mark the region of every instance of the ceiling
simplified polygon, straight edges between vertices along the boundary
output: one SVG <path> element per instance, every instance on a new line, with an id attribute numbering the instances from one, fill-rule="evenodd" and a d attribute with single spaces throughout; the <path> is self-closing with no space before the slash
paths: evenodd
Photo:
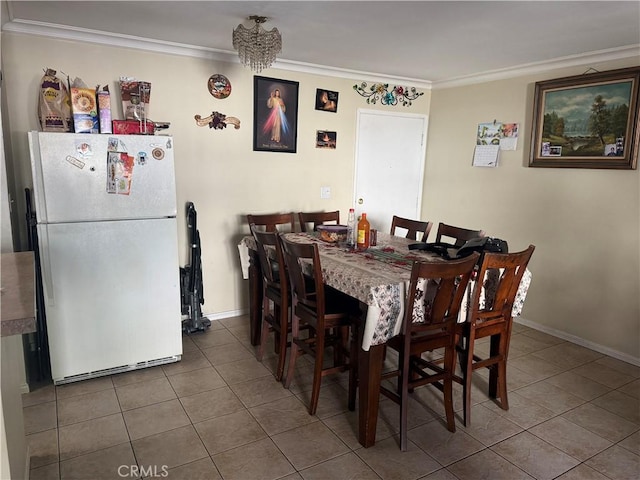
<path id="1" fill-rule="evenodd" d="M 283 49 L 279 59 L 282 63 L 302 66 L 325 67 L 345 73 L 413 80 L 434 85 L 487 74 L 565 60 L 596 58 L 596 54 L 640 58 L 640 2 L 634 1 L 273 1 L 265 2 L 219 1 L 3 1 L 3 30 L 20 27 L 21 31 L 43 26 L 65 26 L 67 31 L 109 32 L 110 37 L 132 36 L 190 46 L 221 54 L 235 55 L 232 46 L 232 30 L 240 23 L 251 25 L 245 18 L 251 14 L 270 17 L 265 28 L 277 27 L 283 36 Z"/>

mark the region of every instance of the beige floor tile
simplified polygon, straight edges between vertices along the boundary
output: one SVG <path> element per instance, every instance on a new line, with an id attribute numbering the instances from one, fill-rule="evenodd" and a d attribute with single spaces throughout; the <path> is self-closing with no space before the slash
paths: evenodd
<path id="1" fill-rule="evenodd" d="M 178 399 L 176 399 L 126 411 L 122 414 L 131 440 L 135 440 L 140 438 L 178 428 L 187 425 L 191 423 L 182 406 Z"/>
<path id="2" fill-rule="evenodd" d="M 619 391 L 633 397 L 637 399 L 640 398 L 640 379 L 634 381 L 622 386 L 617 390 Z"/>
<path id="3" fill-rule="evenodd" d="M 132 442 L 133 449 L 139 466 L 149 468 L 154 466 L 158 469 L 165 467 L 169 469 L 190 463 L 208 456 L 206 450 L 192 424 L 169 431 L 153 435 L 136 440 Z"/>
<path id="4" fill-rule="evenodd" d="M 596 361 L 583 365 L 574 369 L 573 372 L 612 388 L 618 388 L 634 380 L 636 378 L 620 371 L 603 364 Z"/>
<path id="5" fill-rule="evenodd" d="M 585 464 L 597 471 L 610 478 L 618 480 L 637 480 L 640 469 L 640 456 L 618 446 L 614 446 L 586 461 Z"/>
<path id="6" fill-rule="evenodd" d="M 413 442 L 408 441 L 407 451 L 403 452 L 400 450 L 398 437 L 391 437 L 384 440 L 377 442 L 375 446 L 368 448 L 360 448 L 354 452 L 374 471 L 384 480 L 408 480 L 422 477 L 440 469 L 441 465 L 429 455 L 419 448 Z"/>
<path id="7" fill-rule="evenodd" d="M 207 457 L 187 464 L 170 469 L 165 478 L 168 480 L 223 480 L 210 457 Z"/>
<path id="8" fill-rule="evenodd" d="M 56 386 L 56 393 L 57 399 L 67 398 L 72 396 L 85 394 L 107 389 L 113 388 L 113 384 L 110 376 L 104 376 L 106 377 L 95 378 L 67 384 Z"/>
<path id="9" fill-rule="evenodd" d="M 529 475 L 491 450 L 488 449 L 474 454 L 447 467 L 447 470 L 456 476 L 454 478 L 461 480 L 476 480 L 480 479 L 503 480 L 531 480 L 534 478 Z M 430 480 L 432 478 L 426 477 Z"/>
<path id="10" fill-rule="evenodd" d="M 244 406 L 230 388 L 226 387 L 219 388 L 194 395 L 179 398 L 192 423 L 197 423 L 208 419 L 213 418 L 243 410 Z"/>
<path id="11" fill-rule="evenodd" d="M 599 353 L 581 346 L 567 342 L 565 342 L 533 353 L 531 354 L 546 361 L 560 366 L 566 368 L 572 368 L 577 367 L 601 358 L 603 355 Z"/>
<path id="12" fill-rule="evenodd" d="M 266 438 L 261 440 L 213 455 L 213 460 L 222 476 L 226 480 L 272 480 L 279 479 L 286 475 L 295 474 L 295 469 L 282 453 L 270 439 Z M 298 476 L 288 476 L 284 478 L 301 478 Z"/>
<path id="13" fill-rule="evenodd" d="M 585 464 L 581 464 L 559 476 L 556 480 L 611 480 L 605 476 Z"/>
<path id="14" fill-rule="evenodd" d="M 460 480 L 456 476 L 451 473 L 445 468 L 441 468 L 441 469 L 420 478 L 420 480 Z"/>
<path id="15" fill-rule="evenodd" d="M 59 463 L 54 463 L 48 465 L 31 469 L 29 473 L 29 480 L 60 480 L 60 474 L 59 470 L 60 468 Z"/>
<path id="16" fill-rule="evenodd" d="M 408 438 L 437 461 L 441 466 L 446 466 L 475 453 L 485 448 L 483 444 L 472 437 L 460 429 L 453 433 L 447 430 L 446 426 L 438 421 L 434 421 L 408 431 Z"/>
<path id="17" fill-rule="evenodd" d="M 202 352 L 207 358 L 213 366 L 215 366 L 231 362 L 251 358 L 255 358 L 255 355 L 244 347 L 239 341 L 236 340 L 232 343 L 203 349 Z"/>
<path id="18" fill-rule="evenodd" d="M 518 394 L 518 392 L 510 392 L 509 399 L 510 410 L 503 410 L 492 401 L 487 401 L 481 404 L 495 413 L 524 428 L 529 428 L 551 418 L 556 415 L 554 412 L 538 404 L 534 401 Z"/>
<path id="19" fill-rule="evenodd" d="M 348 453 L 304 470 L 300 473 L 304 480 L 350 479 L 367 480 L 379 480 L 380 477 L 363 461 L 354 453 Z"/>
<path id="20" fill-rule="evenodd" d="M 199 348 L 193 341 L 190 337 L 183 335 L 182 340 L 183 353 L 191 351 L 198 350 Z"/>
<path id="21" fill-rule="evenodd" d="M 59 437 L 60 459 L 62 461 L 84 454 L 89 453 L 130 441 L 127 433 L 122 414 L 116 414 L 87 421 L 65 426 L 59 428 Z"/>
<path id="22" fill-rule="evenodd" d="M 249 411 L 258 422 L 268 435 L 272 436 L 278 433 L 318 421 L 318 417 L 309 415 L 307 407 L 301 400 L 294 396 L 290 396 L 265 404 L 250 408 Z"/>
<path id="23" fill-rule="evenodd" d="M 580 463 L 579 461 L 528 432 L 523 432 L 519 434 L 491 447 L 493 451 L 537 479 L 542 480 L 550 480 L 560 475 L 574 467 Z"/>
<path id="24" fill-rule="evenodd" d="M 549 362 L 531 353 L 527 355 L 511 359 L 508 360 L 509 365 L 529 374 L 539 380 L 541 380 L 561 373 L 570 369 L 569 368 Z"/>
<path id="25" fill-rule="evenodd" d="M 111 377 L 115 387 L 120 387 L 131 384 L 154 379 L 161 378 L 165 376 L 162 366 L 157 366 L 120 373 Z"/>
<path id="26" fill-rule="evenodd" d="M 542 339 L 535 338 L 529 335 L 520 334 L 518 335 L 512 335 L 510 342 L 510 350 L 512 347 L 524 352 L 529 353 L 541 350 L 553 346 L 555 343 L 548 342 L 546 338 Z"/>
<path id="27" fill-rule="evenodd" d="M 618 443 L 618 445 L 636 454 L 636 455 L 640 455 L 640 430 L 635 433 L 624 439 Z"/>
<path id="28" fill-rule="evenodd" d="M 521 427 L 482 405 L 478 405 L 471 408 L 470 423 L 469 427 L 464 427 L 462 422 L 456 426 L 486 446 L 490 446 L 518 433 L 523 430 Z"/>
<path id="29" fill-rule="evenodd" d="M 551 346 L 560 344 L 567 343 L 566 341 L 558 337 L 539 331 L 529 328 L 525 327 L 525 330 L 519 330 L 522 326 L 517 324 L 514 322 L 512 331 L 512 335 L 521 333 L 526 336 L 537 340 L 547 345 Z"/>
<path id="30" fill-rule="evenodd" d="M 610 388 L 602 384 L 586 378 L 571 371 L 568 371 L 552 377 L 548 378 L 544 381 L 564 390 L 584 400 L 592 400 L 609 392 Z"/>
<path id="31" fill-rule="evenodd" d="M 318 402 L 317 410 L 315 415 L 319 418 L 324 418 L 348 411 L 348 391 L 338 383 L 333 383 L 321 387 Z M 305 406 L 310 405 L 311 391 L 300 392 L 296 395 Z"/>
<path id="32" fill-rule="evenodd" d="M 635 365 L 616 359 L 612 357 L 605 356 L 595 361 L 595 363 L 608 367 L 619 372 L 637 379 L 640 378 L 640 366 Z"/>
<path id="33" fill-rule="evenodd" d="M 562 417 L 612 442 L 618 442 L 638 430 L 638 426 L 621 417 L 592 404 L 586 404 L 563 414 Z"/>
<path id="34" fill-rule="evenodd" d="M 294 466 L 299 471 L 343 454 L 350 451 L 346 445 L 327 427 L 322 422 L 316 422 L 272 436 L 272 440 Z"/>
<path id="35" fill-rule="evenodd" d="M 266 434 L 257 421 L 245 410 L 197 423 L 194 426 L 207 449 L 210 455 L 214 454 L 266 438 Z"/>
<path id="36" fill-rule="evenodd" d="M 216 369 L 229 386 L 267 376 L 272 376 L 271 372 L 261 364 L 254 358 L 249 358 L 249 359 L 232 362 L 217 366 Z"/>
<path id="37" fill-rule="evenodd" d="M 180 361 L 162 366 L 161 368 L 166 375 L 173 375 L 203 368 L 210 367 L 211 365 L 209 361 L 199 349 L 184 352 Z"/>
<path id="38" fill-rule="evenodd" d="M 222 326 L 228 329 L 232 328 L 241 327 L 249 327 L 250 322 L 249 315 L 240 315 L 238 316 L 221 319 L 217 322 L 211 322 L 214 323 L 218 323 Z"/>
<path id="39" fill-rule="evenodd" d="M 586 402 L 584 400 L 572 394 L 545 381 L 542 381 L 517 390 L 517 393 L 550 410 L 557 414 L 561 414 Z"/>
<path id="40" fill-rule="evenodd" d="M 57 402 L 58 408 L 58 424 L 61 426 L 88 420 L 104 416 L 115 414 L 120 412 L 120 405 L 114 389 L 108 389 L 61 399 Z"/>
<path id="41" fill-rule="evenodd" d="M 611 446 L 611 442 L 571 422 L 562 417 L 556 417 L 545 422 L 530 429 L 529 432 L 533 434 L 566 453 L 579 460 L 584 461 Z"/>
<path id="42" fill-rule="evenodd" d="M 34 405 L 47 402 L 54 401 L 56 400 L 56 392 L 55 387 L 52 383 L 47 385 L 41 386 L 27 393 L 22 394 L 22 403 L 23 407 L 33 406 Z"/>
<path id="43" fill-rule="evenodd" d="M 40 403 L 35 405 L 23 408 L 24 426 L 25 434 L 27 435 L 38 432 L 52 429 L 57 427 L 57 417 L 56 404 L 55 400 L 50 402 Z"/>
<path id="44" fill-rule="evenodd" d="M 121 408 L 124 411 L 176 398 L 177 396 L 167 378 L 164 377 L 131 384 L 116 388 L 116 393 L 118 397 Z"/>
<path id="45" fill-rule="evenodd" d="M 223 379 L 213 367 L 205 368 L 168 376 L 169 381 L 174 390 L 179 397 L 192 395 L 222 387 L 226 385 Z"/>
<path id="46" fill-rule="evenodd" d="M 79 456 L 69 460 L 62 461 L 60 464 L 61 480 L 85 480 L 89 479 L 96 480 L 109 480 L 119 478 L 138 478 L 138 466 L 131 447 L 131 443 L 127 442 L 122 444 L 103 449 L 99 451 Z"/>
<path id="47" fill-rule="evenodd" d="M 26 436 L 26 442 L 28 446 L 30 455 L 30 467 L 33 468 L 59 462 L 58 429 L 52 429 L 27 435 Z"/>
<path id="48" fill-rule="evenodd" d="M 614 391 L 593 400 L 592 403 L 633 423 L 640 425 L 640 399 L 626 394 L 619 391 Z"/>
<path id="49" fill-rule="evenodd" d="M 334 416 L 322 419 L 322 422 L 334 432 L 350 449 L 355 450 L 362 447 L 358 440 L 358 416 L 357 411 L 352 412 L 348 411 Z M 394 428 L 387 423 L 378 419 L 376 426 L 376 441 L 380 441 L 390 437 L 398 432 Z"/>
<path id="50" fill-rule="evenodd" d="M 271 376 L 266 376 L 253 380 L 235 384 L 230 387 L 246 407 L 251 407 L 277 400 L 293 395 L 291 391 L 284 388 L 282 383 L 277 381 Z"/>
<path id="51" fill-rule="evenodd" d="M 212 330 L 210 329 L 205 332 L 191 337 L 193 341 L 200 349 L 204 349 L 216 346 L 234 343 L 238 340 L 226 329 L 218 329 Z"/>

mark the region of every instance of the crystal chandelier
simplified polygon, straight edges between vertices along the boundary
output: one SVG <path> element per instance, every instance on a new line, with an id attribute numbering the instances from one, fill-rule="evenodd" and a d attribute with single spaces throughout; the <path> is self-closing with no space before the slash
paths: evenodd
<path id="1" fill-rule="evenodd" d="M 267 31 L 263 28 L 261 24 L 267 22 L 267 17 L 253 15 L 247 18 L 254 21 L 255 25 L 251 28 L 247 28 L 240 24 L 233 32 L 233 46 L 238 52 L 240 60 L 243 65 L 248 66 L 254 71 L 258 73 L 267 68 L 276 60 L 276 55 L 281 52 L 282 46 L 281 36 L 277 28 Z"/>

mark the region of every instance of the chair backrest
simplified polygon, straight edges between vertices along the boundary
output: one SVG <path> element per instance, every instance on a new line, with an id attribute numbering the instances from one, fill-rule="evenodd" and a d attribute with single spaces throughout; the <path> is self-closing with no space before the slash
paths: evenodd
<path id="1" fill-rule="evenodd" d="M 330 212 L 299 212 L 298 214 L 300 226 L 302 232 L 308 232 L 308 223 L 312 223 L 312 231 L 316 231 L 318 225 L 324 224 L 328 222 L 335 222 L 336 225 L 340 223 L 340 211 L 332 211 Z"/>
<path id="2" fill-rule="evenodd" d="M 325 294 L 319 252 L 316 243 L 295 243 L 281 236 L 284 258 L 288 271 L 293 302 L 294 306 L 301 305 L 320 319 L 324 318 L 325 308 Z"/>
<path id="3" fill-rule="evenodd" d="M 486 233 L 482 230 L 473 230 L 449 225 L 443 223 L 439 223 L 435 242 L 441 242 L 443 236 L 454 239 L 454 245 L 457 247 L 461 247 L 465 242 L 474 238 L 484 237 Z"/>
<path id="4" fill-rule="evenodd" d="M 295 232 L 295 217 L 293 212 L 288 213 L 262 214 L 247 214 L 247 220 L 249 225 L 253 224 L 257 227 L 264 227 L 264 230 L 270 232 L 278 231 L 278 226 L 288 226 L 288 230 L 285 227 L 285 231 Z"/>
<path id="5" fill-rule="evenodd" d="M 417 262 L 413 264 L 410 282 L 405 307 L 404 322 L 405 336 L 408 342 L 419 333 L 437 330 L 445 330 L 451 334 L 457 322 L 462 302 L 467 286 L 479 257 L 479 253 L 475 252 L 471 256 L 458 260 L 443 262 Z"/>
<path id="6" fill-rule="evenodd" d="M 512 311 L 519 286 L 528 264 L 535 249 L 535 245 L 530 245 L 527 249 L 521 252 L 503 254 L 486 252 L 478 273 L 469 311 L 468 321 L 474 324 L 479 321 L 485 323 L 493 321 L 509 321 L 512 316 Z"/>
<path id="7" fill-rule="evenodd" d="M 418 240 L 418 233 L 422 233 L 420 240 L 425 242 L 433 225 L 432 222 L 428 222 L 409 219 L 393 215 L 390 233 L 392 235 L 396 235 L 396 229 L 398 228 L 406 230 L 405 238 L 414 240 Z"/>
<path id="8" fill-rule="evenodd" d="M 257 230 L 254 224 L 250 224 L 250 228 L 256 242 L 256 246 L 260 263 L 264 282 L 267 287 L 273 287 L 279 289 L 283 297 L 288 291 L 288 280 L 286 272 L 286 268 L 280 238 L 278 232 L 265 232 Z"/>

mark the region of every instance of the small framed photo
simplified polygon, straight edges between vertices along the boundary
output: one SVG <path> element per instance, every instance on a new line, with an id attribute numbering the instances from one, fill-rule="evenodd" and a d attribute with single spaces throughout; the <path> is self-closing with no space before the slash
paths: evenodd
<path id="1" fill-rule="evenodd" d="M 638 105 L 640 88 L 640 67 L 627 68 L 544 81 L 535 83 L 531 149 L 529 167 L 595 168 L 610 169 L 636 169 L 640 142 L 640 126 Z"/>
<path id="2" fill-rule="evenodd" d="M 254 116 L 253 151 L 262 151 L 296 153 L 297 140 L 298 98 L 299 82 L 254 76 Z"/>
<path id="3" fill-rule="evenodd" d="M 315 110 L 326 111 L 335 113 L 337 112 L 338 100 L 338 92 L 328 90 L 320 89 L 316 89 L 316 97 Z"/>
<path id="4" fill-rule="evenodd" d="M 331 131 L 318 130 L 316 134 L 316 148 L 335 149 L 336 147 L 337 136 L 337 132 Z"/>

